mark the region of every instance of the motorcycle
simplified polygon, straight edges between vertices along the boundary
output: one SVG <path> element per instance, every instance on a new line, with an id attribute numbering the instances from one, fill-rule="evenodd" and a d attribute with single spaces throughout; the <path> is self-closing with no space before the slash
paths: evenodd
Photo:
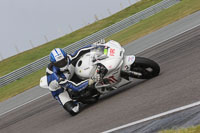
<path id="1" fill-rule="evenodd" d="M 112 40 L 107 42 L 103 41 L 98 42 L 92 45 L 94 48 L 87 53 L 83 55 L 76 61 L 75 66 L 75 71 L 76 77 L 80 80 L 84 80 L 96 77 L 96 75 L 99 75 L 98 79 L 94 85 L 90 86 L 83 90 L 78 93 L 79 94 L 75 93 L 71 90 L 67 90 L 71 98 L 76 101 L 85 104 L 89 104 L 96 103 L 101 95 L 107 94 L 111 91 L 118 89 L 119 84 L 121 84 L 123 78 L 124 79 L 129 81 L 131 78 L 144 79 L 150 79 L 159 75 L 160 71 L 159 64 L 154 61 L 147 58 L 141 57 L 137 57 L 133 55 L 125 55 L 125 49 L 117 42 Z M 44 76 L 41 80 L 40 86 L 43 88 L 48 88 L 47 84 L 44 82 L 45 78 Z M 74 114 L 73 110 L 67 110 L 70 114 Z"/>

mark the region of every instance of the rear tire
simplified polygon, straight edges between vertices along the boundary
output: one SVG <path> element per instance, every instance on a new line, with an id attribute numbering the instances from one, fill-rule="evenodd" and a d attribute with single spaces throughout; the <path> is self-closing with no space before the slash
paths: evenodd
<path id="1" fill-rule="evenodd" d="M 155 62 L 155 61 L 142 57 L 136 57 L 135 61 L 131 66 L 132 75 L 131 76 L 135 78 L 142 79 L 149 79 L 159 75 L 160 71 L 160 67 L 159 67 L 158 63 Z"/>

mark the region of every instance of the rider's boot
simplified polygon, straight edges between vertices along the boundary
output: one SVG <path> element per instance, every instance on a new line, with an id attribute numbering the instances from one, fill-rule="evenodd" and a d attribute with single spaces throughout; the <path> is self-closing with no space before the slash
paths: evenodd
<path id="1" fill-rule="evenodd" d="M 63 106 L 63 108 L 67 111 L 73 116 L 79 113 L 80 111 L 80 107 L 79 103 L 77 103 L 71 100 L 71 101 L 66 102 Z"/>

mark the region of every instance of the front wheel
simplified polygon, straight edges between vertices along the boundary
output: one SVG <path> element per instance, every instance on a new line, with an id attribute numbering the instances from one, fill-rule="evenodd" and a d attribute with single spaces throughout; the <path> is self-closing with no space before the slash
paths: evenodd
<path id="1" fill-rule="evenodd" d="M 140 79 L 149 79 L 159 75 L 160 71 L 160 67 L 159 67 L 158 63 L 155 62 L 155 61 L 142 57 L 136 57 L 135 62 L 132 64 L 130 69 L 132 74 L 131 75 L 132 77 Z"/>

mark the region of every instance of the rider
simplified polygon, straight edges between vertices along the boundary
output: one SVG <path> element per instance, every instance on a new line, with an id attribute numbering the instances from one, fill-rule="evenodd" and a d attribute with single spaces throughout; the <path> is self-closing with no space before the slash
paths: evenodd
<path id="1" fill-rule="evenodd" d="M 54 98 L 59 101 L 59 102 L 63 107 L 64 109 L 68 111 L 73 115 L 77 114 L 79 111 L 79 103 L 71 99 L 68 92 L 69 90 L 73 92 L 78 92 L 93 84 L 95 81 L 94 79 L 90 79 L 82 81 L 78 83 L 76 83 L 72 81 L 71 80 L 74 75 L 74 70 L 75 62 L 84 54 L 88 52 L 92 49 L 92 46 L 91 45 L 87 45 L 87 46 L 80 49 L 74 52 L 76 53 L 72 54 L 68 54 L 63 50 L 59 48 L 56 48 L 51 51 L 50 56 L 50 62 L 51 62 L 46 69 L 47 78 L 49 89 L 51 92 Z M 68 90 L 67 92 L 64 88 L 67 88 Z"/>

